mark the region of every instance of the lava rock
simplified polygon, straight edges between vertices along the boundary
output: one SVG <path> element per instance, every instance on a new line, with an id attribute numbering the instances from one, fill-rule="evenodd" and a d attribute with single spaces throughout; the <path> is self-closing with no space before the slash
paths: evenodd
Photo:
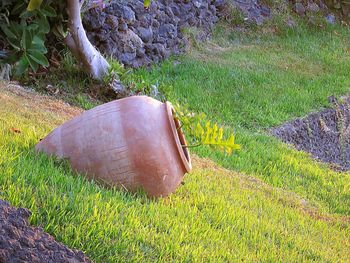
<path id="1" fill-rule="evenodd" d="M 326 22 L 332 25 L 335 25 L 336 23 L 336 18 L 334 14 L 328 14 L 325 18 Z"/>
<path id="2" fill-rule="evenodd" d="M 296 13 L 300 15 L 304 15 L 306 11 L 306 10 L 303 4 L 298 2 L 296 3 L 295 4 L 294 9 Z"/>
<path id="3" fill-rule="evenodd" d="M 152 1 L 148 9 L 145 9 L 141 0 L 127 0 L 122 3 L 117 0 L 112 0 L 103 10 L 93 8 L 88 10 L 83 17 L 83 23 L 89 39 L 102 53 L 116 58 L 127 66 L 136 67 L 157 63 L 172 54 L 178 54 L 186 50 L 189 43 L 186 37 L 180 31 L 185 27 L 190 26 L 199 27 L 204 33 L 199 35 L 204 39 L 210 36 L 210 31 L 214 23 L 216 23 L 220 14 L 219 9 L 223 9 L 227 4 L 227 0 L 197 0 L 193 1 L 167 0 Z"/>
<path id="4" fill-rule="evenodd" d="M 138 27 L 138 34 L 142 41 L 146 43 L 150 42 L 151 40 L 152 42 L 153 35 L 153 31 L 151 27 L 146 28 L 142 27 Z"/>
<path id="5" fill-rule="evenodd" d="M 320 7 L 315 3 L 313 2 L 309 2 L 306 9 L 308 12 L 316 13 L 320 11 Z"/>

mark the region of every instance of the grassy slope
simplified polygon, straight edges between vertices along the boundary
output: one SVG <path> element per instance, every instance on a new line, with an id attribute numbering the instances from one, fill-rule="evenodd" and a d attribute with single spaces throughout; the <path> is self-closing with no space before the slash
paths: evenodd
<path id="1" fill-rule="evenodd" d="M 261 178 L 271 185 L 291 190 L 308 199 L 322 210 L 334 213 L 350 215 L 350 175 L 346 173 L 338 173 L 331 170 L 325 165 L 317 163 L 304 153 L 295 151 L 268 135 L 268 128 L 282 123 L 293 118 L 303 116 L 310 112 L 328 106 L 327 97 L 331 95 L 338 97 L 350 91 L 350 29 L 337 27 L 322 31 L 315 31 L 301 27 L 295 32 L 288 30 L 282 32 L 278 35 L 263 37 L 259 34 L 248 37 L 222 30 L 218 35 L 228 35 L 229 41 L 225 40 L 223 48 L 215 43 L 203 47 L 201 51 L 195 51 L 180 60 L 181 63 L 176 66 L 170 61 L 151 71 L 140 70 L 137 74 L 151 82 L 159 81 L 172 88 L 165 88 L 170 100 L 188 104 L 196 112 L 203 112 L 212 118 L 236 130 L 238 143 L 242 144 L 243 149 L 229 158 L 223 154 L 200 149 L 195 151 L 202 156 L 209 157 L 226 167 Z M 218 41 L 223 42 L 222 36 Z"/>
<path id="2" fill-rule="evenodd" d="M 35 155 L 32 149 L 35 143 L 51 129 L 65 120 L 79 113 L 79 110 L 70 108 L 64 104 L 14 89 L 17 95 L 4 88 L 4 84 L 0 84 L 0 198 L 10 201 L 13 205 L 27 207 L 33 212 L 31 222 L 42 227 L 58 239 L 71 247 L 82 249 L 96 262 L 112 262 L 129 261 L 150 262 L 159 261 L 164 262 L 169 260 L 202 262 L 234 261 L 238 260 L 284 262 L 308 260 L 320 262 L 341 261 L 346 262 L 350 248 L 349 229 L 349 218 L 340 217 L 320 212 L 303 199 L 290 192 L 269 186 L 255 178 L 242 175 L 219 167 L 211 161 L 194 158 L 194 173 L 185 177 L 185 185 L 169 198 L 153 201 L 140 194 L 134 195 L 121 191 L 104 189 L 72 172 L 66 164 L 40 155 Z M 13 128 L 18 129 L 20 133 L 13 132 Z"/>

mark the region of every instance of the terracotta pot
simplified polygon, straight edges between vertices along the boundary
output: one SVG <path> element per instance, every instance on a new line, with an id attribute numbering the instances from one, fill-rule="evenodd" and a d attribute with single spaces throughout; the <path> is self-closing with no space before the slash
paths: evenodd
<path id="1" fill-rule="evenodd" d="M 78 171 L 85 174 L 88 178 L 97 180 L 111 186 L 120 186 L 132 191 L 142 187 L 148 196 L 167 196 L 176 189 L 181 182 L 184 174 L 191 171 L 191 164 L 190 155 L 187 148 L 182 147 L 186 142 L 182 132 L 177 130 L 179 123 L 174 120 L 173 115 L 174 110 L 169 102 L 163 103 L 145 96 L 134 96 L 104 104 L 87 111 L 58 127 L 36 145 L 36 150 L 45 152 L 63 158 L 68 158 L 73 168 Z"/>

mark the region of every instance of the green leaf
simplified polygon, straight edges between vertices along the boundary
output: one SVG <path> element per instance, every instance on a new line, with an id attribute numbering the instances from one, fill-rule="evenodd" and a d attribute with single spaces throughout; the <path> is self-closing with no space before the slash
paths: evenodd
<path id="1" fill-rule="evenodd" d="M 27 9 L 28 11 L 32 11 L 39 8 L 41 5 L 43 0 L 30 0 L 29 5 L 28 3 Z"/>
<path id="2" fill-rule="evenodd" d="M 43 54 L 45 54 L 47 53 L 47 49 L 46 49 L 44 40 L 41 38 L 44 37 L 40 34 L 38 34 L 34 36 L 32 42 L 30 49 L 27 50 L 31 52 L 33 51 L 37 51 Z"/>
<path id="3" fill-rule="evenodd" d="M 11 11 L 11 14 L 14 15 L 20 15 L 25 9 L 26 11 L 26 2 L 24 1 L 18 1 L 18 4 L 15 5 Z"/>
<path id="4" fill-rule="evenodd" d="M 195 129 L 195 136 L 199 138 L 202 138 L 204 133 L 204 130 L 201 124 L 198 122 Z"/>
<path id="5" fill-rule="evenodd" d="M 24 50 L 28 49 L 30 48 L 32 43 L 33 37 L 30 30 L 27 30 L 26 27 L 23 31 L 22 36 L 21 46 L 22 46 Z"/>
<path id="6" fill-rule="evenodd" d="M 212 144 L 216 143 L 217 135 L 218 127 L 216 123 L 215 123 L 213 127 L 211 141 L 211 143 L 214 143 Z"/>
<path id="7" fill-rule="evenodd" d="M 40 65 L 45 66 L 45 67 L 49 66 L 49 63 L 45 55 L 40 52 L 36 50 L 31 50 L 29 51 L 28 52 L 28 56 Z"/>
<path id="8" fill-rule="evenodd" d="M 28 52 L 28 56 L 29 55 L 28 57 L 26 53 L 24 55 L 26 58 L 30 66 L 34 72 L 36 72 L 39 66 L 39 64 L 33 59 L 31 57 Z"/>
<path id="9" fill-rule="evenodd" d="M 218 142 L 221 142 L 223 137 L 223 129 L 224 128 L 220 127 L 218 137 Z"/>
<path id="10" fill-rule="evenodd" d="M 151 2 L 151 0 L 144 0 L 144 7 L 147 8 L 150 6 Z"/>
<path id="11" fill-rule="evenodd" d="M 35 11 L 31 11 L 25 10 L 20 14 L 20 18 L 25 19 L 31 18 L 32 17 L 36 15 L 36 12 Z"/>
<path id="12" fill-rule="evenodd" d="M 20 76 L 24 74 L 27 70 L 29 66 L 29 62 L 26 57 L 27 56 L 23 55 L 22 56 L 16 65 L 16 69 L 15 74 L 16 76 Z"/>
<path id="13" fill-rule="evenodd" d="M 16 23 L 12 23 L 10 26 L 10 30 L 15 34 L 18 39 L 22 38 L 21 37 L 23 28 L 22 25 Z"/>
<path id="14" fill-rule="evenodd" d="M 44 15 L 40 14 L 38 20 L 39 29 L 38 30 L 43 33 L 46 34 L 50 32 L 50 25 L 47 19 Z"/>
<path id="15" fill-rule="evenodd" d="M 55 9 L 49 6 L 44 6 L 41 10 L 40 8 L 40 12 L 47 17 L 56 17 L 57 15 Z"/>
<path id="16" fill-rule="evenodd" d="M 41 34 L 36 34 L 33 38 L 33 44 L 36 44 L 41 46 L 45 46 L 44 39 L 43 39 Z"/>
<path id="17" fill-rule="evenodd" d="M 12 31 L 10 28 L 10 26 L 4 25 L 0 25 L 0 27 L 1 29 L 8 38 L 16 39 L 17 37 L 17 35 L 13 32 Z"/>
<path id="18" fill-rule="evenodd" d="M 32 53 L 36 51 L 41 52 L 39 53 L 46 54 L 47 52 L 47 50 L 45 46 L 43 46 L 36 44 L 32 43 L 31 48 L 27 50 L 27 51 Z"/>
<path id="19" fill-rule="evenodd" d="M 17 51 L 21 51 L 21 47 L 20 40 L 18 39 L 14 39 L 8 38 L 7 40 L 10 45 Z"/>
<path id="20" fill-rule="evenodd" d="M 39 27 L 39 25 L 34 23 L 33 23 L 29 25 L 28 25 L 26 29 L 29 30 L 34 31 L 38 29 Z"/>

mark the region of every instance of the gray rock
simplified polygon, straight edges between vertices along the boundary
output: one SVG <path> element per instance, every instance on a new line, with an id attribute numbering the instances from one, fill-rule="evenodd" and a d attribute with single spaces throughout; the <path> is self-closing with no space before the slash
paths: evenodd
<path id="1" fill-rule="evenodd" d="M 135 14 L 133 10 L 128 6 L 122 5 L 120 8 L 121 15 L 124 19 L 127 24 L 132 24 L 135 20 Z"/>
<path id="2" fill-rule="evenodd" d="M 320 11 L 320 7 L 315 3 L 313 2 L 309 2 L 306 9 L 308 12 L 316 13 Z"/>
<path id="3" fill-rule="evenodd" d="M 104 54 L 117 58 L 127 66 L 138 67 L 144 65 L 148 65 L 152 62 L 156 63 L 172 54 L 179 54 L 187 50 L 189 43 L 186 37 L 181 32 L 182 28 L 188 26 L 200 27 L 204 33 L 198 34 L 197 38 L 204 39 L 210 35 L 210 31 L 213 25 L 219 18 L 221 10 L 225 9 L 228 0 L 195 0 L 191 1 L 175 0 L 164 0 L 152 1 L 148 9 L 144 8 L 142 0 L 126 0 L 121 3 L 119 0 L 111 0 L 111 3 L 107 5 L 105 9 L 91 9 L 87 11 L 83 17 L 83 22 L 90 40 Z"/>
<path id="4" fill-rule="evenodd" d="M 132 62 L 136 57 L 136 51 L 132 53 L 130 53 L 124 52 L 120 54 L 119 58 L 123 64 L 129 65 L 133 63 Z"/>
<path id="5" fill-rule="evenodd" d="M 300 15 L 304 15 L 306 11 L 306 10 L 303 4 L 298 2 L 296 3 L 295 4 L 294 9 L 296 13 Z"/>
<path id="6" fill-rule="evenodd" d="M 287 19 L 286 24 L 287 26 L 291 28 L 295 28 L 297 24 L 296 23 L 294 19 L 290 17 L 290 18 Z"/>
<path id="7" fill-rule="evenodd" d="M 165 38 L 170 38 L 172 39 L 177 37 L 177 31 L 176 27 L 172 24 L 164 24 L 166 25 L 162 25 L 159 27 L 158 34 L 159 36 Z"/>
<path id="8" fill-rule="evenodd" d="M 336 23 L 336 18 L 334 14 L 328 14 L 325 18 L 326 22 L 330 24 L 335 25 Z"/>
<path id="9" fill-rule="evenodd" d="M 110 25 L 112 30 L 118 28 L 119 23 L 118 21 L 118 17 L 117 17 L 113 15 L 107 15 L 106 19 L 106 23 Z"/>
<path id="10" fill-rule="evenodd" d="M 139 36 L 143 42 L 147 43 L 151 41 L 153 37 L 153 31 L 151 27 L 147 28 L 141 27 L 138 28 Z"/>
<path id="11" fill-rule="evenodd" d="M 123 18 L 122 17 L 119 21 L 119 30 L 122 31 L 126 31 L 128 28 L 128 26 L 126 22 L 125 22 Z"/>
<path id="12" fill-rule="evenodd" d="M 224 9 L 227 4 L 227 0 L 215 0 L 214 2 L 214 6 L 218 9 L 220 10 Z"/>

